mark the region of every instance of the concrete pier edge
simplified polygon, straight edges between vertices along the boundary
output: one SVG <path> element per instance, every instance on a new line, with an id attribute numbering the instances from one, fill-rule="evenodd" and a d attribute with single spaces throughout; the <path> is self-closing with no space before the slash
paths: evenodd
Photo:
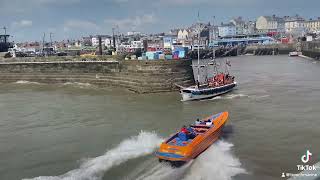
<path id="1" fill-rule="evenodd" d="M 32 59 L 16 59 L 11 62 L 7 60 L 0 62 L 0 83 L 11 83 L 19 81 L 27 81 L 51 84 L 58 83 L 76 82 L 83 83 L 88 83 L 99 86 L 111 86 L 124 88 L 139 93 L 150 93 L 174 91 L 178 89 L 175 84 L 186 86 L 194 84 L 194 79 L 191 60 L 159 60 L 155 61 L 121 60 L 116 60 L 112 59 L 99 61 L 95 60 L 88 60 L 82 61 L 77 59 L 73 60 L 65 61 L 65 59 L 57 57 L 54 60 L 50 59 L 40 59 L 43 61 Z"/>

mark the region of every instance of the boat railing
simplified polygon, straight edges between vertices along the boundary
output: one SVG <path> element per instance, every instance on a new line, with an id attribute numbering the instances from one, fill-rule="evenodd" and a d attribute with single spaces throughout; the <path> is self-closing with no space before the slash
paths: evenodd
<path id="1" fill-rule="evenodd" d="M 212 127 L 205 125 L 191 125 L 192 128 L 203 128 L 210 129 Z"/>

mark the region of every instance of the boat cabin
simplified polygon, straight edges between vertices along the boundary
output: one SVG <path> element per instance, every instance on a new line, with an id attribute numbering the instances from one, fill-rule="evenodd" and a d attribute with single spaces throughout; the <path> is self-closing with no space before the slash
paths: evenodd
<path id="1" fill-rule="evenodd" d="M 10 47 L 11 49 L 12 44 L 11 46 L 11 43 L 9 43 L 9 39 L 10 35 L 0 35 L 0 52 L 7 52 Z"/>
<path id="2" fill-rule="evenodd" d="M 169 145 L 176 146 L 186 146 L 193 141 L 194 138 L 201 134 L 205 134 L 210 128 L 214 126 L 212 122 L 211 125 L 202 124 L 200 125 L 191 125 L 191 126 L 187 128 L 189 132 L 189 134 L 187 134 L 180 132 L 177 133 L 165 142 Z"/>

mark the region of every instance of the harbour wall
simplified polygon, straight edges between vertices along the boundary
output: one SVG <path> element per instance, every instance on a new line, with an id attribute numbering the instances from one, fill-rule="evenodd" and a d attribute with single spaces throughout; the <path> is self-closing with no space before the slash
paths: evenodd
<path id="1" fill-rule="evenodd" d="M 301 43 L 301 50 L 303 55 L 317 60 L 320 60 L 320 41 L 314 41 L 310 42 L 305 42 Z"/>
<path id="2" fill-rule="evenodd" d="M 262 55 L 280 55 L 284 54 L 288 55 L 290 53 L 288 52 L 295 51 L 296 49 L 296 44 L 272 44 L 268 45 L 249 45 L 245 48 L 244 53 L 245 54 Z"/>
<path id="3" fill-rule="evenodd" d="M 131 60 L 127 61 L 109 57 L 98 57 L 94 59 L 87 59 L 68 57 L 53 57 L 49 58 L 26 58 L 4 59 L 0 60 L 0 82 L 5 83 L 10 83 L 20 81 L 27 81 L 52 84 L 57 83 L 77 82 L 82 83 L 88 83 L 100 86 L 112 86 L 125 88 L 138 93 L 151 93 L 172 91 L 177 89 L 176 84 L 187 86 L 193 84 L 194 80 L 191 60 L 178 60 L 166 61 L 162 60 L 152 61 L 145 61 Z"/>

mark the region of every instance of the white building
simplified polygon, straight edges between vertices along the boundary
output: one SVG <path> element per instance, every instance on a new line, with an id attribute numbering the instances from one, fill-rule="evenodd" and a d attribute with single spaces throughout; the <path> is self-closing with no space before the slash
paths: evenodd
<path id="1" fill-rule="evenodd" d="M 129 32 L 127 32 L 127 34 L 128 36 L 141 35 L 141 32 L 131 31 Z"/>
<path id="2" fill-rule="evenodd" d="M 257 31 L 261 33 L 272 32 L 285 32 L 285 21 L 283 18 L 277 17 L 274 15 L 272 16 L 261 16 L 257 19 L 256 23 L 256 27 Z"/>
<path id="3" fill-rule="evenodd" d="M 143 42 L 141 41 L 131 41 L 131 48 L 136 49 L 143 48 Z"/>
<path id="4" fill-rule="evenodd" d="M 180 29 L 178 32 L 178 38 L 177 36 L 178 40 L 185 40 L 189 38 L 189 31 L 185 29 Z"/>
<path id="5" fill-rule="evenodd" d="M 214 41 L 214 40 L 218 39 L 219 35 L 219 31 L 218 26 L 210 26 L 209 36 L 210 42 Z"/>
<path id="6" fill-rule="evenodd" d="M 237 17 L 239 18 L 234 18 L 229 22 L 232 23 L 236 28 L 236 35 L 241 35 L 245 34 L 246 23 L 245 22 L 242 18 L 243 17 Z"/>
<path id="7" fill-rule="evenodd" d="M 92 40 L 92 46 L 97 47 L 99 44 L 99 36 L 101 37 L 102 44 L 106 44 L 106 40 L 109 40 L 111 37 L 107 35 L 102 35 L 99 35 L 92 37 L 91 42 Z"/>
<path id="8" fill-rule="evenodd" d="M 221 23 L 220 27 L 219 25 L 218 27 L 219 35 L 220 37 L 231 36 L 235 36 L 237 33 L 236 26 L 233 24 L 232 23 L 226 24 Z"/>
<path id="9" fill-rule="evenodd" d="M 113 38 L 111 37 L 112 38 L 108 38 L 104 39 L 104 46 L 108 48 L 112 47 L 113 45 Z"/>
<path id="10" fill-rule="evenodd" d="M 256 34 L 256 22 L 250 21 L 248 23 L 247 21 L 244 29 L 244 33 L 245 35 Z"/>
<path id="11" fill-rule="evenodd" d="M 307 27 L 305 19 L 297 15 L 293 17 L 287 17 L 285 24 L 285 30 L 287 33 L 298 32 L 296 31 L 301 31 L 301 32 L 306 30 L 306 26 Z"/>
<path id="12" fill-rule="evenodd" d="M 320 31 L 320 18 L 319 18 L 315 20 L 310 19 L 310 20 L 306 22 L 306 26 L 309 32 L 315 33 L 319 33 Z"/>

